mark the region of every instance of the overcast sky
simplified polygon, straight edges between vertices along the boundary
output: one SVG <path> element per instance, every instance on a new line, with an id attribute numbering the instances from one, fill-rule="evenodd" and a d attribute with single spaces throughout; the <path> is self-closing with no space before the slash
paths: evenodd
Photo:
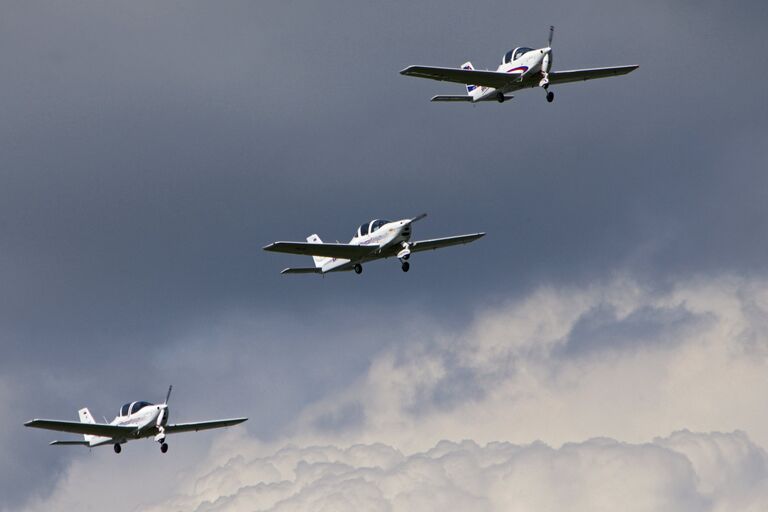
<path id="1" fill-rule="evenodd" d="M 523 383 L 455 359 L 500 315 L 534 315 L 541 290 L 549 290 L 546 305 L 579 303 L 554 331 L 543 356 L 534 358 L 545 374 L 647 348 L 661 366 L 688 355 L 691 341 L 721 325 L 711 342 L 750 356 L 756 374 L 766 373 L 768 246 L 768 99 L 765 94 L 768 8 L 765 2 L 688 1 L 408 2 L 173 2 L 125 1 L 35 2 L 3 1 L 0 19 L 0 149 L 0 410 L 0 509 L 96 507 L 97 500 L 55 501 L 98 475 L 122 475 L 134 490 L 114 510 L 143 508 L 137 492 L 161 500 L 176 494 L 151 477 L 216 467 L 208 446 L 223 439 L 272 447 L 320 440 L 344 449 L 351 442 L 386 443 L 406 458 L 441 441 L 581 443 L 596 435 L 639 444 L 670 436 L 675 429 L 745 431 L 735 436 L 763 456 L 768 440 L 758 429 L 752 402 L 733 399 L 746 391 L 765 393 L 765 380 L 737 383 L 700 410 L 654 417 L 649 411 L 637 431 L 617 420 L 632 413 L 622 409 L 569 430 L 536 420 L 518 430 L 422 427 L 419 443 L 390 431 L 353 395 L 360 383 L 373 381 L 389 359 L 438 360 L 446 379 L 424 401 L 392 399 L 415 419 L 435 407 L 449 415 L 489 398 L 486 370 L 515 390 Z M 554 70 L 639 63 L 641 69 L 625 77 L 554 87 L 556 100 L 548 105 L 541 90 L 522 91 L 504 105 L 430 104 L 432 94 L 461 94 L 462 86 L 404 77 L 397 72 L 410 64 L 495 68 L 506 51 L 516 46 L 544 46 L 550 24 L 555 25 Z M 260 248 L 274 240 L 301 240 L 315 232 L 327 241 L 348 241 L 360 223 L 376 218 L 400 219 L 423 212 L 430 215 L 413 227 L 416 239 L 483 231 L 488 235 L 472 245 L 415 255 L 408 275 L 392 260 L 366 265 L 363 275 L 280 276 L 281 268 L 311 264 L 306 257 L 266 253 Z M 81 406 L 110 421 L 124 401 L 161 399 L 172 382 L 171 421 L 245 415 L 251 418 L 238 432 L 174 436 L 164 457 L 153 443 L 131 443 L 118 458 L 110 451 L 46 446 L 60 434 L 24 429 L 23 422 L 35 417 L 73 419 Z M 597 371 L 599 378 L 578 397 L 563 395 L 560 405 L 577 418 L 596 390 L 612 386 L 615 375 Z M 654 396 L 672 398 L 669 411 L 692 399 L 685 385 Z M 659 376 L 638 369 L 632 385 L 641 388 Z M 731 361 L 705 351 L 704 367 Z M 726 403 L 735 408 L 727 422 L 715 411 Z M 699 293 L 708 293 L 706 305 L 690 306 Z M 406 371 L 406 388 L 419 388 Z M 135 468 L 158 464 L 144 476 Z"/>

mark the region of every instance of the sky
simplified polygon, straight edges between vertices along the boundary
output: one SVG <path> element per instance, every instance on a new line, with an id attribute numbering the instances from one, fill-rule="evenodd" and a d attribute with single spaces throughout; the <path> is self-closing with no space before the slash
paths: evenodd
<path id="1" fill-rule="evenodd" d="M 768 103 L 764 89 L 767 7 L 764 2 L 687 1 L 391 2 L 376 5 L 356 2 L 8 2 L 0 15 L 0 149 L 0 423 L 0 510 L 288 510 L 537 509 L 609 510 L 632 501 L 637 510 L 764 510 L 768 504 L 768 437 L 764 432 L 768 361 Z M 461 94 L 461 86 L 400 76 L 397 72 L 411 64 L 495 68 L 509 48 L 546 45 L 549 25 L 554 25 L 554 69 L 640 64 L 629 76 L 554 87 L 555 101 L 549 105 L 540 90 L 523 91 L 502 105 L 431 104 L 432 94 Z M 423 212 L 430 215 L 413 227 L 415 239 L 485 231 L 486 237 L 470 245 L 414 255 L 407 275 L 391 260 L 366 265 L 362 275 L 280 276 L 282 267 L 309 265 L 309 258 L 261 251 L 267 243 L 319 234 L 325 241 L 348 241 L 359 224 L 375 218 L 403 219 Z M 250 421 L 232 430 L 174 436 L 164 456 L 153 442 L 128 443 L 122 453 L 46 445 L 68 435 L 23 428 L 29 418 L 76 419 L 76 410 L 87 405 L 96 418 L 112 419 L 125 401 L 162 401 L 170 383 L 172 422 L 247 415 Z"/>

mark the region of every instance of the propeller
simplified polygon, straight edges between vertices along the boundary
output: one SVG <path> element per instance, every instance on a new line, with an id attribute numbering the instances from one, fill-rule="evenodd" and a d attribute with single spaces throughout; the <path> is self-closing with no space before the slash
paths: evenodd
<path id="1" fill-rule="evenodd" d="M 549 85 L 549 79 L 548 75 L 552 65 L 552 43 L 554 30 L 554 26 L 551 25 L 549 31 L 547 51 L 542 60 L 541 65 L 542 78 L 539 84 L 539 86 L 547 90 Z M 550 96 L 554 97 L 548 93 L 548 101 L 551 101 Z"/>
<path id="2" fill-rule="evenodd" d="M 409 221 L 409 224 L 420 220 L 426 217 L 427 217 L 427 213 L 423 213 L 419 215 Z"/>
<path id="3" fill-rule="evenodd" d="M 158 440 L 164 439 L 164 428 L 163 423 L 167 415 L 167 406 L 171 393 L 172 389 L 172 385 L 170 385 L 164 402 L 161 407 L 156 421 L 156 425 L 159 431 Z"/>

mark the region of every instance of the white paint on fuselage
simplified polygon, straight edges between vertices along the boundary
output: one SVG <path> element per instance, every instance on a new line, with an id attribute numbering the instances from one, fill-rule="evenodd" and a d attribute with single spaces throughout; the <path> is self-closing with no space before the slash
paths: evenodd
<path id="1" fill-rule="evenodd" d="M 131 438 L 136 439 L 146 437 L 150 437 L 156 434 L 157 419 L 164 408 L 165 413 L 160 424 L 164 427 L 168 422 L 169 412 L 167 404 L 150 404 L 131 414 L 124 416 L 117 415 L 109 425 L 126 426 L 137 427 L 137 434 Z M 97 436 L 90 436 L 89 443 L 90 446 L 97 446 L 105 444 L 114 444 L 115 441 L 122 442 L 123 440 Z"/>
<path id="2" fill-rule="evenodd" d="M 406 219 L 395 221 L 385 224 L 371 233 L 359 236 L 355 235 L 349 243 L 350 245 L 371 246 L 372 250 L 372 256 L 377 256 L 384 250 L 404 243 L 409 241 L 412 233 L 410 225 L 412 219 Z M 364 258 L 354 261 L 346 259 L 336 258 L 329 258 L 327 262 L 323 264 L 322 269 L 323 273 L 340 270 L 344 267 L 350 268 L 356 264 L 366 261 L 369 258 Z"/>
<path id="3" fill-rule="evenodd" d="M 503 73 L 509 73 L 517 69 L 524 67 L 526 68 L 522 75 L 524 81 L 530 77 L 536 77 L 536 79 L 532 84 L 529 82 L 528 86 L 536 85 L 542 76 L 542 65 L 546 56 L 549 55 L 549 60 L 546 67 L 551 68 L 552 62 L 551 47 L 544 47 L 546 48 L 534 49 L 525 53 L 518 58 L 507 63 L 502 62 L 495 71 Z M 491 97 L 495 97 L 500 91 L 503 94 L 514 91 L 526 86 L 527 85 L 521 83 L 520 86 L 512 86 L 499 89 L 490 87 L 478 86 L 469 93 L 472 98 L 473 102 L 485 100 Z"/>

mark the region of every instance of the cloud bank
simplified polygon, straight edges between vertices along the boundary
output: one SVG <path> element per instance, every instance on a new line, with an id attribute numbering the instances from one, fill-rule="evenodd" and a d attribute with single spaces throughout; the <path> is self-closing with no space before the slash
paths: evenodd
<path id="1" fill-rule="evenodd" d="M 680 431 L 645 444 L 628 444 L 601 437 L 578 443 L 568 443 L 556 449 L 540 442 L 521 446 L 498 441 L 481 446 L 472 441 L 452 442 L 442 441 L 428 451 L 405 455 L 391 446 L 380 444 L 356 445 L 343 449 L 331 446 L 287 447 L 265 457 L 236 456 L 197 480 L 187 493 L 150 510 L 243 511 L 303 511 L 310 510 L 403 512 L 408 511 L 525 511 L 529 510 L 548 511 L 693 511 L 764 510 L 768 503 L 768 456 L 742 432 L 702 434 Z"/>
<path id="2" fill-rule="evenodd" d="M 768 505 L 768 459 L 762 447 L 766 446 L 764 392 L 768 385 L 768 282 L 731 277 L 687 282 L 659 291 L 626 279 L 580 288 L 541 288 L 523 299 L 484 307 L 469 326 L 457 332 L 419 315 L 403 320 L 396 334 L 402 338 L 383 347 L 359 380 L 308 405 L 281 438 L 265 442 L 236 429 L 218 437 L 208 453 L 154 491 L 157 498 L 137 509 L 218 511 L 295 510 L 640 510 L 764 510 Z M 37 505 L 44 510 L 65 509 L 59 500 L 65 490 L 87 485 L 90 472 L 114 465 L 114 457 L 102 456 L 92 467 L 74 463 L 65 485 Z"/>

